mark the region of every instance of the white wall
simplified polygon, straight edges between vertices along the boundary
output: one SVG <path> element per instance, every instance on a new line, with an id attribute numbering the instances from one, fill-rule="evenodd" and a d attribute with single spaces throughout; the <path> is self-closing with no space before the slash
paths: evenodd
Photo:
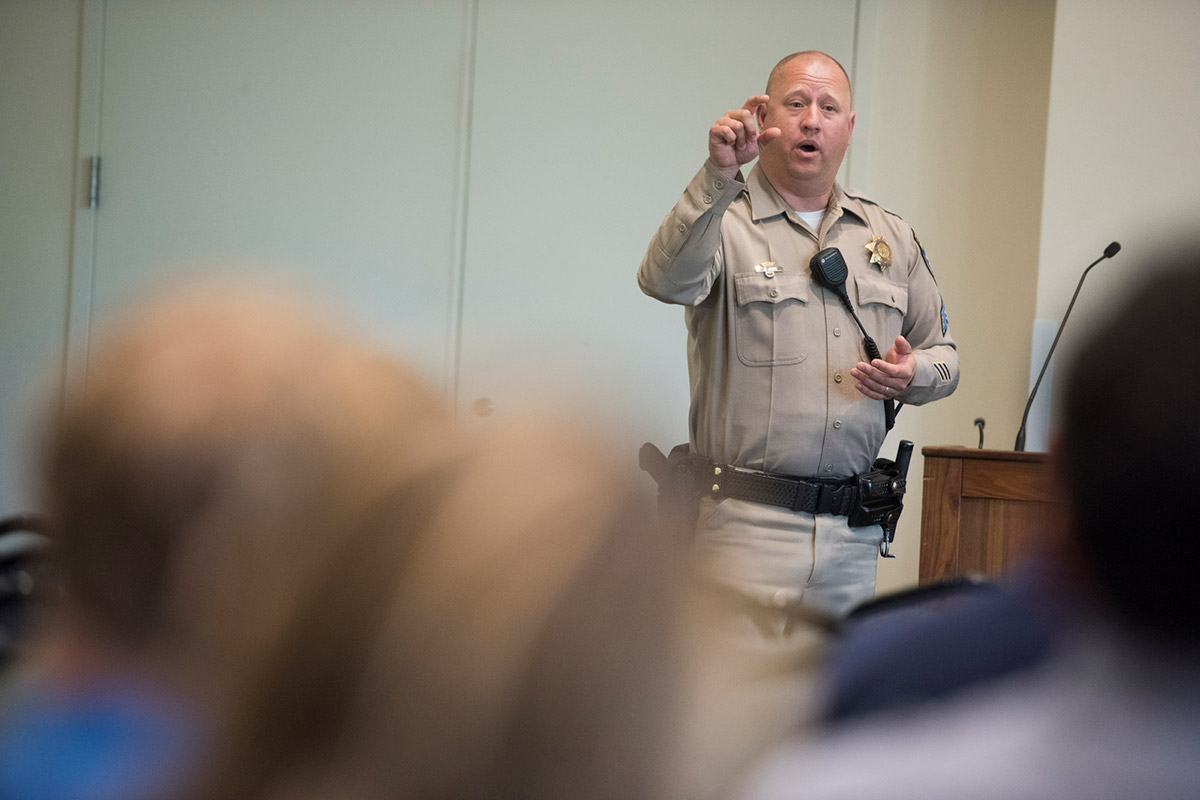
<path id="1" fill-rule="evenodd" d="M 974 418 L 985 418 L 985 447 L 1012 448 L 1026 394 L 1041 209 L 1042 160 L 1048 106 L 1050 54 L 1055 23 L 1054 3 L 1041 0 L 882 0 L 875 29 L 863 32 L 859 52 L 873 54 L 869 106 L 860 108 L 854 143 L 856 179 L 880 202 L 904 216 L 923 242 L 947 306 L 951 331 L 959 347 L 962 377 L 955 395 L 929 406 L 904 408 L 883 450 L 890 458 L 899 437 L 914 440 L 917 451 L 928 445 L 978 445 Z M 897 559 L 881 562 L 878 589 L 882 592 L 917 582 L 922 493 L 909 494 L 896 541 Z M 924 460 L 916 457 L 910 469 L 910 485 L 919 490 Z"/>
<path id="2" fill-rule="evenodd" d="M 73 210 L 79 30 L 79 0 L 3 0 L 0 4 L 0 515 L 33 510 L 31 492 L 20 460 L 29 444 L 31 406 L 41 381 L 58 377 L 45 371 L 62 361 L 66 325 Z"/>
<path id="3" fill-rule="evenodd" d="M 1093 321 L 1108 308 L 1129 281 L 1138 280 L 1146 253 L 1176 236 L 1195 235 L 1200 206 L 1200 51 L 1194 44 L 1200 26 L 1200 4 L 1191 0 L 1145 0 L 1136 4 L 1117 0 L 1059 0 L 1055 35 L 1036 310 L 1038 322 L 1052 333 L 1065 311 L 1085 265 L 1098 258 L 1109 241 L 1118 240 L 1124 249 L 1110 262 L 1103 262 L 1089 274 L 1052 364 L 1065 364 Z M 1052 373 L 1048 373 L 1038 399 L 1051 400 Z M 1045 346 L 1033 360 L 1039 366 Z"/>

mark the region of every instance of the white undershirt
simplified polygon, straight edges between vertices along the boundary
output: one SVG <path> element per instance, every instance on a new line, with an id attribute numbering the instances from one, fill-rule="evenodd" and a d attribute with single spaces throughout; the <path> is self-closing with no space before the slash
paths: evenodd
<path id="1" fill-rule="evenodd" d="M 822 210 L 803 212 L 797 211 L 796 213 L 814 232 L 819 231 L 819 226 L 825 210 L 821 209 Z"/>

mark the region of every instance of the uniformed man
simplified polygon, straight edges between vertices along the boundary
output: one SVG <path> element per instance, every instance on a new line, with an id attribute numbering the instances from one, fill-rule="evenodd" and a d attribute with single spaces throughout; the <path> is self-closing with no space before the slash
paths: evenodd
<path id="1" fill-rule="evenodd" d="M 771 608 L 800 607 L 837 617 L 873 596 L 881 527 L 848 525 L 845 488 L 872 466 L 886 434 L 884 400 L 916 405 L 949 395 L 958 383 L 958 361 L 941 296 L 918 239 L 904 220 L 858 193 L 844 191 L 835 181 L 855 124 L 849 77 L 833 57 L 811 50 L 786 56 L 771 72 L 765 93 L 722 115 L 709 131 L 709 157 L 653 237 L 637 275 L 643 292 L 660 300 L 685 306 L 691 391 L 690 449 L 710 461 L 712 486 L 705 479 L 697 526 L 697 547 L 717 579 Z M 813 279 L 808 265 L 816 253 L 838 247 L 848 269 L 845 289 L 865 331 L 887 349 L 882 358 L 867 359 L 859 326 L 835 293 Z M 760 501 L 764 493 L 735 488 L 760 479 L 763 472 L 769 488 L 795 486 L 789 508 Z M 758 157 L 746 179 L 739 168 Z M 739 478 L 722 487 L 722 474 Z"/>

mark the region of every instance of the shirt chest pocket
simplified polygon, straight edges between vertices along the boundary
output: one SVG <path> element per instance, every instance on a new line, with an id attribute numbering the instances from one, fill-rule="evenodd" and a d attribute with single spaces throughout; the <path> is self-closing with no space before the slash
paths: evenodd
<path id="1" fill-rule="evenodd" d="M 879 343 L 881 351 L 887 349 L 895 338 L 902 333 L 902 328 L 908 305 L 908 287 L 875 277 L 859 275 L 854 278 L 858 310 L 864 326 Z"/>
<path id="2" fill-rule="evenodd" d="M 806 309 L 810 299 L 810 284 L 807 274 L 780 272 L 769 278 L 763 273 L 742 273 L 734 276 L 736 305 L 734 330 L 739 361 L 749 366 L 787 365 L 802 362 L 807 356 L 811 337 L 805 331 Z"/>

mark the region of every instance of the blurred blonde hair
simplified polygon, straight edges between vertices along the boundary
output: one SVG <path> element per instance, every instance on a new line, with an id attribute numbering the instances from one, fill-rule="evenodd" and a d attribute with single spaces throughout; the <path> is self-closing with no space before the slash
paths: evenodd
<path id="1" fill-rule="evenodd" d="M 226 278 L 164 289 L 134 302 L 105 326 L 90 351 L 84 383 L 68 387 L 62 412 L 49 427 L 44 462 L 45 503 L 61 553 L 68 620 L 115 647 L 166 652 L 207 680 L 242 662 L 278 616 L 284 574 L 297 557 L 322 550 L 324 530 L 360 508 L 375 489 L 366 478 L 449 418 L 437 399 L 414 373 L 347 333 L 306 300 L 272 283 Z"/>

